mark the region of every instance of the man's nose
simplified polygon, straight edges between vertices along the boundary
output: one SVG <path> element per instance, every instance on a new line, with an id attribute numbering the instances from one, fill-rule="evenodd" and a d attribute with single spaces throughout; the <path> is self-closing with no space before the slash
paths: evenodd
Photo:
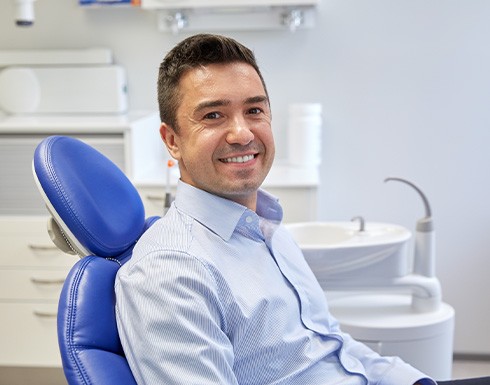
<path id="1" fill-rule="evenodd" d="M 228 132 L 226 139 L 229 144 L 236 144 L 245 145 L 249 143 L 254 139 L 254 135 L 248 122 L 242 117 L 238 117 L 233 120 Z"/>

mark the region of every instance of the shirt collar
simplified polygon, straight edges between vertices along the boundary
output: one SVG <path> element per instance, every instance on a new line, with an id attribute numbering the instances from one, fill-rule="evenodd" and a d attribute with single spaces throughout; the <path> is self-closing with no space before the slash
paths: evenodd
<path id="1" fill-rule="evenodd" d="M 197 188 L 179 180 L 177 187 L 177 192 L 175 200 L 175 205 L 178 210 L 183 212 L 202 224 L 218 235 L 226 241 L 230 239 L 244 213 L 250 210 L 244 206 L 225 198 L 220 197 Z M 259 189 L 257 200 L 257 215 L 274 222 L 281 223 L 283 213 L 277 198 L 263 190 Z"/>

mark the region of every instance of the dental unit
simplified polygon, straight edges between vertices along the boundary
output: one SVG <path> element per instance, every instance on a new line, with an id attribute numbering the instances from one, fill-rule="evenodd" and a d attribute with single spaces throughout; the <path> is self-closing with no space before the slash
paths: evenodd
<path id="1" fill-rule="evenodd" d="M 422 198 L 426 216 L 417 221 L 414 243 L 413 268 L 409 267 L 409 243 L 412 238 L 411 232 L 401 226 L 379 223 L 367 223 L 363 217 L 357 216 L 351 220 L 359 222 L 359 228 L 354 228 L 355 224 L 338 222 L 328 223 L 300 223 L 288 225 L 323 288 L 329 291 L 409 291 L 412 295 L 412 306 L 415 311 L 422 312 L 437 310 L 441 302 L 441 284 L 435 276 L 435 232 L 429 202 L 423 192 L 413 183 L 401 178 L 388 178 L 384 181 L 396 181 L 404 183 L 416 190 Z M 340 233 L 329 241 L 327 231 Z"/>
<path id="2" fill-rule="evenodd" d="M 344 331 L 382 355 L 396 355 L 437 379 L 451 379 L 454 324 L 454 309 L 442 301 L 441 283 L 435 275 L 435 233 L 431 209 L 427 198 L 420 188 L 404 178 L 388 177 L 385 182 L 396 181 L 408 185 L 420 195 L 425 209 L 425 215 L 417 221 L 414 234 L 405 227 L 388 223 L 370 222 L 361 216 L 354 216 L 351 221 L 337 222 L 299 222 L 286 225 L 296 240 L 312 270 L 328 297 L 330 310 L 337 319 Z"/>

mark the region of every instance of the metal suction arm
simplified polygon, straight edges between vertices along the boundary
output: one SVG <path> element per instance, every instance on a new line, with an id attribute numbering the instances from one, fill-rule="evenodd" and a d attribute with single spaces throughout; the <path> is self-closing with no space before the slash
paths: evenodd
<path id="1" fill-rule="evenodd" d="M 425 206 L 426 216 L 417 221 L 416 228 L 414 248 L 413 273 L 416 275 L 420 275 L 428 278 L 435 279 L 435 237 L 433 221 L 431 215 L 431 210 L 428 200 L 423 192 L 416 185 L 411 182 L 401 178 L 395 178 L 386 178 L 384 182 L 392 180 L 399 181 L 408 184 L 418 192 L 422 199 Z"/>
<path id="2" fill-rule="evenodd" d="M 385 182 L 392 181 L 397 181 L 405 183 L 409 185 L 416 190 L 422 199 L 424 204 L 425 210 L 425 214 L 426 218 L 430 218 L 432 216 L 431 211 L 430 205 L 428 199 L 419 187 L 413 183 L 405 179 L 396 177 L 389 177 L 384 180 Z"/>

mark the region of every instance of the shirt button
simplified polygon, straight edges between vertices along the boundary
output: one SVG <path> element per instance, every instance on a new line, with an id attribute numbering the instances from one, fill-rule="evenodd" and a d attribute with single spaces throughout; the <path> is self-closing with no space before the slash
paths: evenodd
<path id="1" fill-rule="evenodd" d="M 247 216 L 246 218 L 246 222 L 248 223 L 252 223 L 253 219 L 251 216 Z"/>

